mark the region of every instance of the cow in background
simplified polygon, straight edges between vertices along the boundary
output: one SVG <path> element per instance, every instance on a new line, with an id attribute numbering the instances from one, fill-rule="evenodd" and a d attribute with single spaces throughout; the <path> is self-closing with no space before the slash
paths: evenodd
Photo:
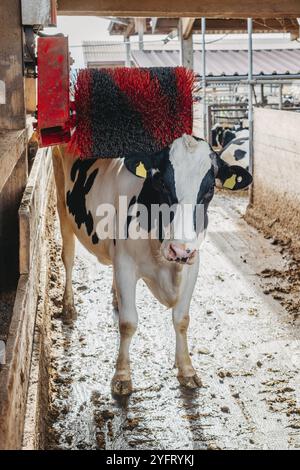
<path id="1" fill-rule="evenodd" d="M 230 165 L 237 165 L 249 170 L 249 130 L 238 127 L 235 129 L 224 128 L 218 123 L 211 129 L 212 143 L 213 148 L 217 151 L 220 158 Z"/>
<path id="2" fill-rule="evenodd" d="M 243 131 L 238 132 L 236 137 L 231 140 L 219 154 L 220 158 L 229 165 L 237 165 L 249 171 L 249 131 L 246 129 Z"/>

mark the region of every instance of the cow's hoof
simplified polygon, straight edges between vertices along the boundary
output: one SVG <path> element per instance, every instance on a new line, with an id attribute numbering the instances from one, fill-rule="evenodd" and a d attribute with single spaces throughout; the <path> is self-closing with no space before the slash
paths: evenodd
<path id="1" fill-rule="evenodd" d="M 197 374 L 196 374 L 192 376 L 186 376 L 178 375 L 178 378 L 180 385 L 188 389 L 194 389 L 202 387 L 202 382 L 200 378 L 199 378 Z"/>
<path id="2" fill-rule="evenodd" d="M 63 306 L 62 316 L 62 320 L 64 324 L 69 325 L 73 323 L 77 318 L 77 312 L 74 306 L 69 304 Z"/>
<path id="3" fill-rule="evenodd" d="M 115 378 L 113 378 L 111 385 L 112 393 L 115 395 L 122 396 L 126 396 L 131 394 L 133 390 L 132 388 L 132 384 L 131 380 L 122 380 Z"/>

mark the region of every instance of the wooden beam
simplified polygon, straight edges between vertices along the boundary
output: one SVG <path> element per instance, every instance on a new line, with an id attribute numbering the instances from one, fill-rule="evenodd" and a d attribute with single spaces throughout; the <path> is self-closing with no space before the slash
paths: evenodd
<path id="1" fill-rule="evenodd" d="M 192 33 L 193 27 L 195 20 L 195 18 L 188 17 L 184 17 L 183 19 L 182 17 L 182 34 L 184 39 L 188 39 Z"/>
<path id="2" fill-rule="evenodd" d="M 150 17 L 154 16 L 169 17 L 183 17 L 230 18 L 245 18 L 250 17 L 275 18 L 279 17 L 292 18 L 300 17 L 300 4 L 299 0 L 291 0 L 287 1 L 277 0 L 265 0 L 261 2 L 254 0 L 176 0 L 145 0 L 143 2 L 136 0 L 58 0 L 58 13 L 61 15 L 84 15 L 115 16 Z"/>

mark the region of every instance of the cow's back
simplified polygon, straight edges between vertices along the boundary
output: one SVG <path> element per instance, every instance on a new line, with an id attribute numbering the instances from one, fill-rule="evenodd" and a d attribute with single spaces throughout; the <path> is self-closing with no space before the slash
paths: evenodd
<path id="1" fill-rule="evenodd" d="M 79 241 L 104 264 L 111 264 L 115 240 L 113 238 L 99 239 L 97 231 L 97 225 L 101 216 L 101 208 L 110 207 L 107 217 L 108 222 L 113 223 L 110 217 L 115 210 L 118 214 L 120 196 L 126 197 L 128 201 L 140 191 L 143 181 L 130 173 L 123 164 L 122 159 L 115 158 L 109 159 L 79 159 L 69 152 L 66 144 L 53 149 L 53 160 L 58 197 L 66 210 L 66 217 Z"/>

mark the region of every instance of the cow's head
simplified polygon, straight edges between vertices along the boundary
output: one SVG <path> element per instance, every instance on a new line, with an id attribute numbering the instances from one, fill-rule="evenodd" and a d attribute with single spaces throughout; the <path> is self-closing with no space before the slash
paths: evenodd
<path id="1" fill-rule="evenodd" d="M 169 237 L 159 237 L 161 242 L 160 253 L 168 261 L 192 264 L 195 258 L 208 223 L 207 214 L 207 208 L 214 195 L 215 179 L 219 179 L 223 187 L 232 190 L 243 189 L 251 184 L 252 178 L 248 171 L 238 166 L 230 166 L 220 159 L 212 150 L 209 144 L 205 141 L 185 134 L 180 138 L 176 139 L 171 146 L 156 154 L 143 156 L 136 154 L 125 158 L 125 167 L 138 177 L 145 178 L 143 188 L 138 198 L 138 202 L 148 206 L 152 204 L 164 204 L 176 209 L 171 218 L 168 229 Z"/>

